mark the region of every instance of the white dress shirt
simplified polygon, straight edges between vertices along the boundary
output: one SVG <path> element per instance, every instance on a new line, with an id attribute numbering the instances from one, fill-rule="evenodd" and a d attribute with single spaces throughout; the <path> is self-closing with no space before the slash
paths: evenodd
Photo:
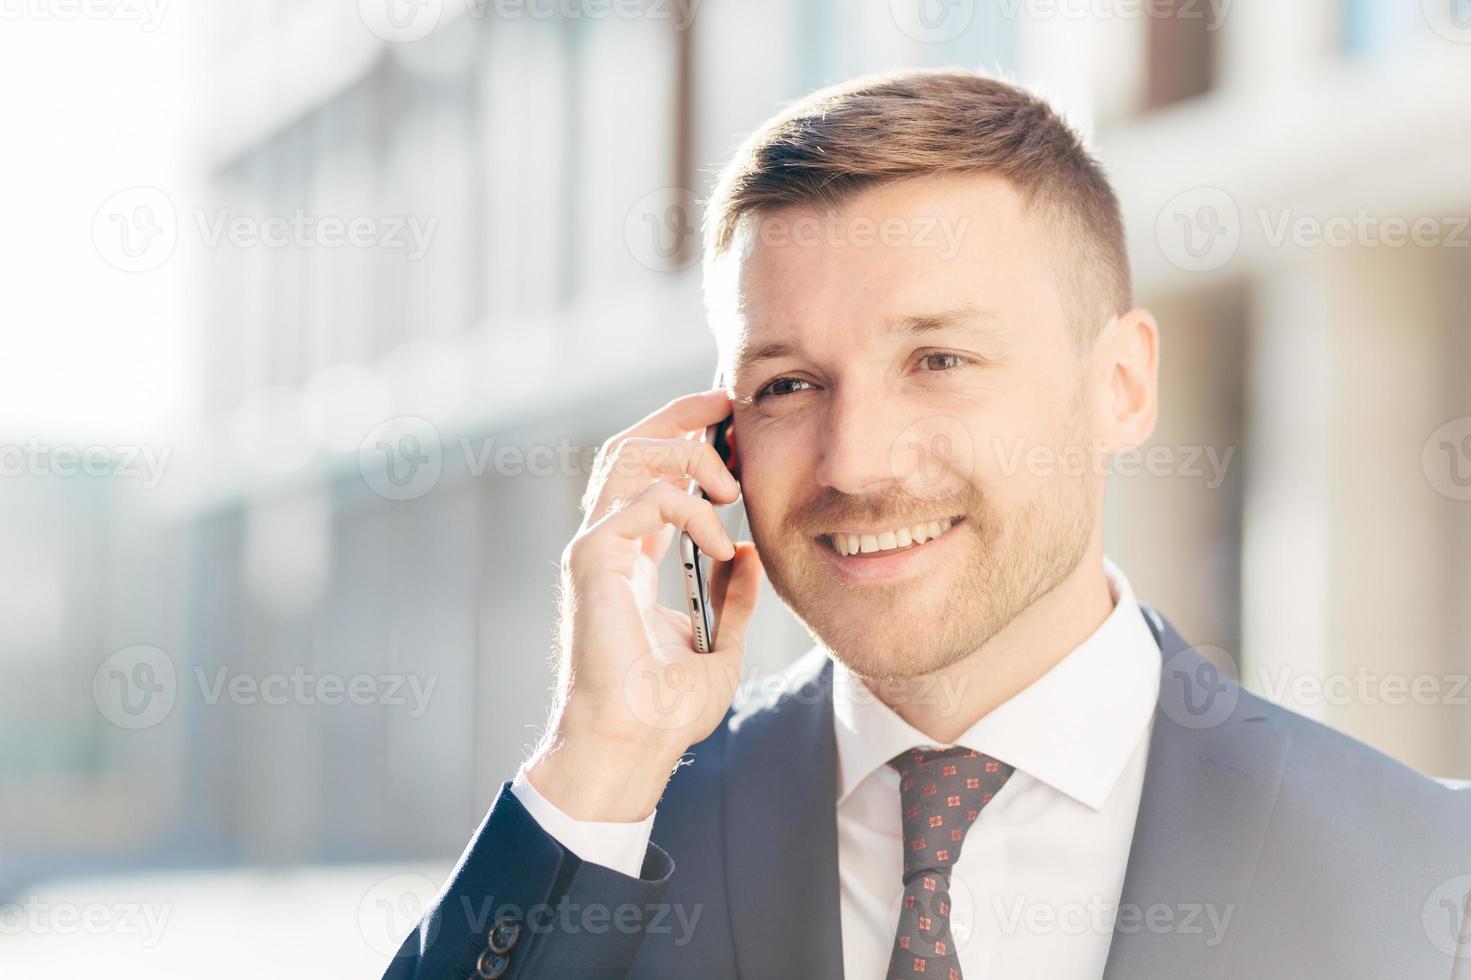
<path id="1" fill-rule="evenodd" d="M 1050 980 L 1095 980 L 1104 972 L 1136 818 L 1160 678 L 1160 654 L 1126 577 L 1107 557 L 1103 563 L 1115 607 L 1101 626 L 1045 675 L 971 726 L 954 744 L 938 745 L 908 724 L 835 660 L 833 679 L 834 724 L 839 774 L 837 818 L 843 960 L 846 980 L 883 980 L 896 931 L 903 888 L 899 777 L 887 760 L 912 747 L 957 744 L 991 755 L 1017 769 L 970 828 L 951 875 L 952 932 L 964 978 L 1046 977 Z M 543 798 L 519 772 L 511 790 L 546 831 L 582 859 L 637 877 L 654 817 L 635 823 L 596 823 L 574 820 Z M 937 684 L 931 695 L 943 699 L 947 691 Z"/>

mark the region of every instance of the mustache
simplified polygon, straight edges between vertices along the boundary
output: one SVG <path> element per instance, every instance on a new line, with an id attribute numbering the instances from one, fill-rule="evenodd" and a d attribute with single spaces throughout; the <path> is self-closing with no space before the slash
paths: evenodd
<path id="1" fill-rule="evenodd" d="M 981 511 L 984 505 L 973 490 L 965 488 L 940 496 L 920 497 L 900 492 L 859 496 L 847 494 L 828 488 L 803 503 L 788 514 L 787 525 L 804 533 L 816 534 L 847 526 L 896 526 L 957 515 L 963 516 Z"/>

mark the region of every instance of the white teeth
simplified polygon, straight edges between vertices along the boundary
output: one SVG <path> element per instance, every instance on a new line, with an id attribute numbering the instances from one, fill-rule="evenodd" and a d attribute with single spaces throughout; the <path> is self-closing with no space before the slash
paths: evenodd
<path id="1" fill-rule="evenodd" d="M 954 525 L 952 520 L 945 519 L 920 523 L 875 534 L 857 534 L 845 532 L 833 532 L 830 536 L 834 549 L 842 556 L 879 552 L 908 547 L 912 544 L 922 544 L 938 537 Z"/>

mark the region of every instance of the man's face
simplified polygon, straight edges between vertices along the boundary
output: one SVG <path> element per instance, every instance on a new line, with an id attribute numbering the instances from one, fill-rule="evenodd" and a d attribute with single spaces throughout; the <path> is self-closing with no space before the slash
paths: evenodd
<path id="1" fill-rule="evenodd" d="M 721 340 L 733 350 L 734 430 L 745 503 L 755 542 L 776 592 L 821 643 L 858 674 L 869 677 L 911 676 L 937 671 L 969 655 L 1075 569 L 1090 543 L 1101 506 L 1103 479 L 1092 459 L 1080 466 L 1076 448 L 1090 444 L 1095 399 L 1087 354 L 1076 351 L 1068 301 L 1052 271 L 1059 240 L 1006 183 L 991 177 L 904 181 L 866 190 L 830 214 L 793 206 L 754 221 L 735 274 L 736 308 Z"/>

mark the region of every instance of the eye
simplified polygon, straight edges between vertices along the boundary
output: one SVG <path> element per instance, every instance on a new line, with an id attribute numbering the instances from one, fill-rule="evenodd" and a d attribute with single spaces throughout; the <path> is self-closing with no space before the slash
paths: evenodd
<path id="1" fill-rule="evenodd" d="M 936 352 L 923 355 L 918 362 L 922 365 L 931 365 L 922 369 L 928 371 L 947 371 L 963 366 L 966 362 L 966 358 L 959 354 L 944 352 Z"/>
<path id="2" fill-rule="evenodd" d="M 800 378 L 788 377 L 779 377 L 769 382 L 757 390 L 753 399 L 758 403 L 769 397 L 786 395 L 795 393 L 794 389 L 789 386 L 804 385 L 811 387 L 810 383 Z"/>

